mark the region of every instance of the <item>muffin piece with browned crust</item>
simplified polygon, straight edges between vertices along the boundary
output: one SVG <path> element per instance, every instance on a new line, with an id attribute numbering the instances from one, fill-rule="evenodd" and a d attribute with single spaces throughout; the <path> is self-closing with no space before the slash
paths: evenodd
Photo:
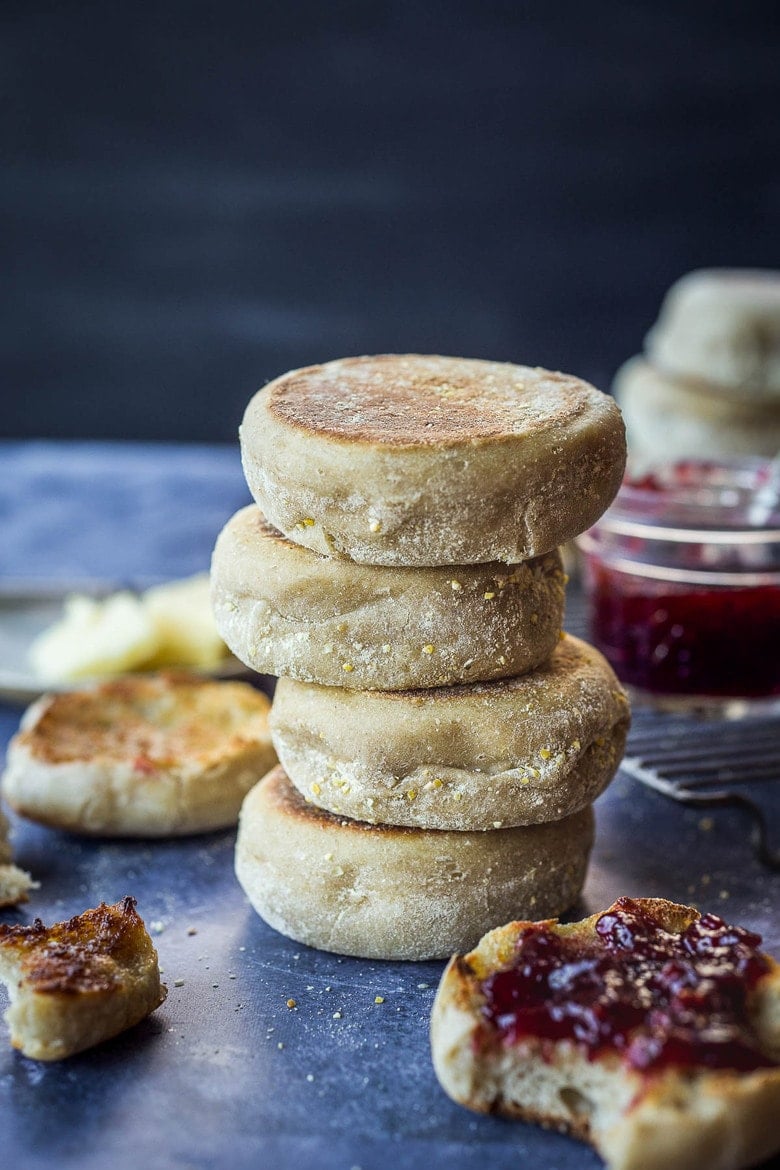
<path id="1" fill-rule="evenodd" d="M 66 921 L 47 928 L 38 918 L 31 926 L 11 926 L 0 924 L 0 977 L 8 986 L 11 1005 L 4 1016 L 11 1030 L 11 1044 L 26 1056 L 46 1062 L 61 1059 L 105 1041 L 141 1021 L 165 1001 L 166 989 L 161 983 L 157 954 L 131 896 L 113 905 L 102 904 Z"/>

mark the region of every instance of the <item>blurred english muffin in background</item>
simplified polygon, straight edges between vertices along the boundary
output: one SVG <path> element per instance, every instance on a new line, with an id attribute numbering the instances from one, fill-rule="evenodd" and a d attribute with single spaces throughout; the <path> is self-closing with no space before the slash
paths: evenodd
<path id="1" fill-rule="evenodd" d="M 681 382 L 659 371 L 645 358 L 637 356 L 625 363 L 616 377 L 614 389 L 620 403 L 627 429 L 631 464 L 674 460 L 678 459 L 759 455 L 774 455 L 780 448 L 780 399 L 776 410 L 739 397 L 713 393 L 709 385 L 702 382 Z"/>
<path id="2" fill-rule="evenodd" d="M 680 279 L 666 294 L 658 319 L 646 337 L 644 357 L 633 357 L 618 370 L 612 388 L 625 416 L 630 468 L 635 470 L 650 463 L 680 459 L 756 455 L 775 455 L 780 447 L 780 272 L 715 269 L 692 272 Z"/>
<path id="3" fill-rule="evenodd" d="M 645 347 L 648 358 L 656 368 L 675 378 L 707 382 L 712 390 L 726 396 L 780 404 L 780 273 L 767 270 L 711 269 L 691 272 L 674 284 L 665 297 L 657 322 L 647 335 Z"/>

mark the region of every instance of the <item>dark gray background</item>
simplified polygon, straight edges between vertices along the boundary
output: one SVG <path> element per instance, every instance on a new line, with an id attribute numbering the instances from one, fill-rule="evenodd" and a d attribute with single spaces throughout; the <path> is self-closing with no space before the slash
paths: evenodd
<path id="1" fill-rule="evenodd" d="M 400 350 L 437 351 L 545 364 L 583 374 L 605 388 L 618 364 L 638 348 L 667 285 L 685 270 L 705 264 L 780 266 L 780 176 L 776 144 L 780 67 L 776 5 L 766 3 L 519 3 L 512 0 L 246 3 L 181 0 L 120 5 L 98 0 L 3 0 L 0 68 L 5 150 L 0 207 L 3 227 L 2 432 L 8 435 L 232 439 L 247 397 L 264 381 L 293 366 L 350 353 Z"/>

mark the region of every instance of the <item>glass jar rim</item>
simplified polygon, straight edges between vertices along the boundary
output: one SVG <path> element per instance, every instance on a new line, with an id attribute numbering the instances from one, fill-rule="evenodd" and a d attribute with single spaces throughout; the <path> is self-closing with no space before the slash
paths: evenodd
<path id="1" fill-rule="evenodd" d="M 678 543 L 702 543 L 743 545 L 780 543 L 780 462 L 757 457 L 731 460 L 689 460 L 651 465 L 637 480 L 627 477 L 610 507 L 590 530 L 595 536 L 599 533 Z"/>
<path id="2" fill-rule="evenodd" d="M 627 554 L 620 548 L 604 548 L 592 529 L 576 538 L 576 544 L 585 556 L 596 558 L 612 572 L 643 580 L 655 580 L 669 584 L 713 588 L 733 588 L 780 587 L 780 568 L 765 568 L 753 567 L 731 570 L 720 567 L 690 568 L 634 558 Z M 640 530 L 642 535 L 646 535 L 645 530 Z"/>

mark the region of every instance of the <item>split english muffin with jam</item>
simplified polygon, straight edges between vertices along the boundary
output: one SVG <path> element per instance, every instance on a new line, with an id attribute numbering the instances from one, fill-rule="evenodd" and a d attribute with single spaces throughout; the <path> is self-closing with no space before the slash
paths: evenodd
<path id="1" fill-rule="evenodd" d="M 780 965 L 759 950 L 761 937 L 716 916 L 659 898 L 622 898 L 602 913 L 568 925 L 552 921 L 514 921 L 489 932 L 469 954 L 454 954 L 442 977 L 430 1018 L 432 1058 L 441 1085 L 455 1101 L 477 1111 L 537 1122 L 590 1142 L 613 1170 L 743 1170 L 780 1151 Z"/>

